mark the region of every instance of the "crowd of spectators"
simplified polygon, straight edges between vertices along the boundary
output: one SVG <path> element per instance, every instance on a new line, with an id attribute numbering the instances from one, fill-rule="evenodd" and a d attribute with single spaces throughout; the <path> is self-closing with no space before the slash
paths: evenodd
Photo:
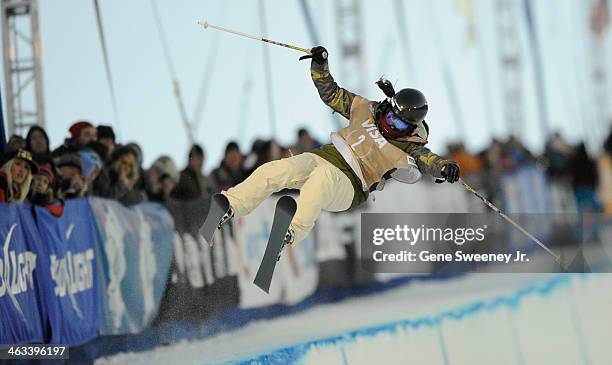
<path id="1" fill-rule="evenodd" d="M 553 133 L 546 142 L 544 152 L 540 155 L 533 154 L 518 139 L 511 137 L 506 141 L 492 140 L 488 147 L 476 154 L 469 153 L 462 143 L 453 143 L 448 145 L 448 158 L 457 161 L 460 166 L 462 176 L 467 180 L 471 180 L 487 194 L 489 199 L 503 205 L 500 195 L 500 177 L 526 167 L 534 167 L 545 171 L 552 196 L 553 212 L 584 211 L 612 213 L 612 128 L 604 143 L 602 154 L 596 158 L 590 156 L 584 143 L 573 145 L 567 142 L 560 133 Z"/>
<path id="2" fill-rule="evenodd" d="M 24 202 L 47 207 L 54 215 L 62 215 L 64 200 L 92 195 L 117 200 L 128 206 L 145 201 L 165 203 L 169 199 L 190 200 L 230 188 L 241 182 L 263 163 L 318 148 L 322 145 L 305 129 L 298 130 L 295 144 L 289 148 L 281 146 L 273 140 L 255 140 L 249 153 L 243 153 L 237 143 L 232 141 L 227 144 L 222 161 L 209 175 L 204 174 L 205 150 L 196 144 L 190 148 L 184 168 L 180 171 L 170 156 L 161 156 L 145 171 L 142 166 L 142 150 L 137 143 L 119 144 L 112 127 L 104 125 L 95 126 L 87 121 L 78 121 L 69 128 L 70 137 L 53 151 L 46 131 L 38 126 L 31 127 L 25 138 L 13 134 L 0 157 L 0 202 Z M 612 129 L 604 144 L 604 153 L 596 160 L 589 156 L 584 144 L 570 146 L 558 132 L 549 137 L 543 155 L 535 156 L 517 139 L 512 137 L 505 141 L 493 140 L 487 148 L 476 154 L 468 152 L 462 143 L 448 144 L 448 158 L 459 162 L 463 178 L 478 180 L 478 186 L 494 201 L 498 198 L 499 178 L 502 174 L 515 171 L 526 165 L 532 165 L 546 170 L 553 194 L 560 189 L 571 190 L 575 195 L 573 201 L 559 208 L 563 211 L 572 206 L 584 210 L 612 212 Z"/>
<path id="3" fill-rule="evenodd" d="M 205 150 L 199 145 L 195 144 L 190 148 L 184 168 L 179 171 L 175 162 L 168 156 L 159 156 L 146 171 L 142 166 L 142 150 L 137 143 L 119 144 L 111 126 L 102 125 L 96 126 L 88 121 L 82 120 L 71 125 L 68 131 L 70 136 L 58 147 L 52 150 L 49 138 L 45 130 L 38 126 L 31 127 L 25 138 L 18 135 L 11 136 L 4 150 L 0 152 L 0 202 L 24 202 L 47 207 L 53 214 L 62 215 L 65 200 L 88 196 L 97 196 L 117 200 L 126 205 L 132 205 L 147 201 L 165 203 L 169 199 L 190 200 L 227 189 L 240 183 L 259 166 L 266 162 L 318 147 L 319 143 L 304 129 L 299 131 L 295 148 L 283 148 L 272 140 L 255 140 L 250 153 L 243 154 L 236 142 L 228 142 L 221 164 L 208 175 L 204 174 Z"/>

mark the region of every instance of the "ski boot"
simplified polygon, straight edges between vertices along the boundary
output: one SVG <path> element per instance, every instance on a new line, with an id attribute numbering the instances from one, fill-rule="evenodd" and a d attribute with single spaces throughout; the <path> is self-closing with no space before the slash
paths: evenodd
<path id="1" fill-rule="evenodd" d="M 294 243 L 295 239 L 295 233 L 293 229 L 294 228 L 289 227 L 287 233 L 286 233 L 280 250 L 277 259 L 277 261 L 279 261 L 281 257 L 282 252 L 285 246 L 285 245 L 289 244 L 290 245 Z"/>
<path id="2" fill-rule="evenodd" d="M 226 222 L 234 216 L 233 210 L 229 203 L 228 198 L 221 194 L 215 194 L 211 199 L 210 206 L 206 218 L 199 231 L 199 233 L 207 243 L 211 246 L 213 245 L 213 238 L 216 230 L 219 229 Z"/>
<path id="3" fill-rule="evenodd" d="M 221 226 L 229 220 L 234 217 L 234 212 L 230 205 L 228 210 L 223 216 L 220 221 L 217 227 L 217 229 L 221 229 Z"/>

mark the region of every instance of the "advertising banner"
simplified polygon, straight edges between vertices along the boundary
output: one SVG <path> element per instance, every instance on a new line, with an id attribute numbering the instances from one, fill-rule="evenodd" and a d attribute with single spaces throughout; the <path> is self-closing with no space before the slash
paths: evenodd
<path id="1" fill-rule="evenodd" d="M 174 226 L 172 218 L 165 208 L 157 204 L 141 204 L 126 209 L 120 202 L 101 199 L 90 199 L 99 243 L 99 250 L 101 298 L 100 335 L 138 333 L 148 325 L 156 316 L 161 298 L 164 293 L 172 257 L 172 248 L 174 236 Z"/>
<path id="2" fill-rule="evenodd" d="M 40 251 L 41 245 L 30 205 L 0 204 L 0 241 L 2 245 L 0 249 L 0 344 L 16 344 L 32 342 L 41 342 L 47 336 L 43 329 L 44 313 L 44 309 L 41 303 L 37 276 L 40 269 Z"/>
<path id="3" fill-rule="evenodd" d="M 86 199 L 66 200 L 63 216 L 57 218 L 53 216 L 43 207 L 36 207 L 37 226 L 44 248 L 39 253 L 39 257 L 44 256 L 46 265 L 39 265 L 39 275 L 40 283 L 45 292 L 45 302 L 51 327 L 51 343 L 77 345 L 85 342 L 97 336 L 99 313 L 98 285 L 95 248 L 96 240 L 90 207 Z"/>

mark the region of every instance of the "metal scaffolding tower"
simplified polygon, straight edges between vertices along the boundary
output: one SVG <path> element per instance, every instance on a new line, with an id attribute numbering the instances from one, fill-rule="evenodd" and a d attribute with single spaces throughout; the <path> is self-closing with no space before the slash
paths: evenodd
<path id="1" fill-rule="evenodd" d="M 497 22 L 497 34 L 499 55 L 501 72 L 500 87 L 502 92 L 503 112 L 503 118 L 506 125 L 506 130 L 510 135 L 519 136 L 523 127 L 524 122 L 523 81 L 523 65 L 521 59 L 521 46 L 517 29 L 519 18 L 518 13 L 517 2 L 510 0 L 496 0 Z"/>
<path id="2" fill-rule="evenodd" d="M 38 11 L 38 0 L 1 0 L 3 44 L 6 111 L 8 122 L 8 134 L 25 134 L 31 125 L 45 126 L 44 113 L 41 58 L 41 44 L 39 34 Z"/>
<path id="3" fill-rule="evenodd" d="M 341 50 L 341 64 L 340 75 L 342 79 L 342 84 L 347 86 L 344 87 L 352 92 L 361 93 L 365 90 L 366 67 L 362 44 L 363 36 L 363 28 L 361 14 L 361 0 L 335 0 L 335 8 L 337 40 Z"/>

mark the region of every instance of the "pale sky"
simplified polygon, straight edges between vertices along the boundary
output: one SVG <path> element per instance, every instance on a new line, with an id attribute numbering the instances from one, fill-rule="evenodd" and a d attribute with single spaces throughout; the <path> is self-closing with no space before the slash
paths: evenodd
<path id="1" fill-rule="evenodd" d="M 469 0 L 403 0 L 409 39 L 401 38 L 393 1 L 362 0 L 363 43 L 366 69 L 364 75 L 341 75 L 341 58 L 336 31 L 334 2 L 309 0 L 321 44 L 329 50 L 332 75 L 341 86 L 354 85 L 359 76 L 363 78 L 365 89 L 359 92 L 368 99 L 381 100 L 383 95 L 373 83 L 382 73 L 396 84 L 396 88 L 413 87 L 421 89 L 429 100 L 430 149 L 442 151 L 449 140 L 465 136 L 467 145 L 473 150 L 484 147 L 492 135 L 505 138 L 508 128 L 502 116 L 503 102 L 494 0 L 473 0 L 474 41 L 468 40 Z M 93 1 L 77 0 L 39 0 L 46 122 L 52 145 L 57 146 L 68 136 L 67 129 L 77 119 L 87 119 L 96 124 L 112 124 L 121 134 L 121 142 L 137 141 L 144 149 L 145 167 L 161 154 L 170 154 L 182 168 L 188 147 L 154 19 L 150 0 L 100 0 L 118 107 L 120 125 L 114 119 L 95 20 Z M 195 138 L 207 151 L 206 171 L 217 165 L 227 142 L 235 139 L 247 153 L 254 138 L 271 138 L 261 43 L 212 30 L 204 30 L 195 23 L 200 20 L 256 35 L 261 34 L 257 1 L 238 1 L 157 0 L 189 118 L 193 116 L 197 95 L 206 71 L 211 82 L 200 128 Z M 594 94 L 590 79 L 592 61 L 600 57 L 608 72 L 607 91 L 612 83 L 610 33 L 598 44 L 590 43 L 588 0 L 542 0 L 533 3 L 533 9 L 543 54 L 546 103 L 553 129 L 560 130 L 573 143 L 588 135 L 593 144 L 600 144 L 609 127 L 609 122 L 596 122 Z M 294 143 L 297 128 L 305 125 L 319 140 L 326 141 L 334 128 L 330 116 L 331 110 L 322 103 L 310 79 L 308 61 L 297 62 L 300 52 L 265 44 L 269 49 L 272 67 L 272 82 L 278 141 L 282 144 Z M 544 140 L 538 119 L 539 102 L 536 96 L 533 66 L 522 0 L 514 2 L 519 13 L 517 21 L 522 52 L 524 124 L 523 140 L 533 149 L 540 149 Z M 268 38 L 305 47 L 312 47 L 298 1 L 265 0 Z M 445 66 L 455 87 L 464 125 L 462 129 L 450 103 L 444 77 Z M 218 45 L 213 71 L 205 70 L 208 54 L 216 41 Z M 249 83 L 251 92 L 244 93 L 244 85 Z M 405 55 L 411 55 L 412 65 L 405 61 Z"/>

